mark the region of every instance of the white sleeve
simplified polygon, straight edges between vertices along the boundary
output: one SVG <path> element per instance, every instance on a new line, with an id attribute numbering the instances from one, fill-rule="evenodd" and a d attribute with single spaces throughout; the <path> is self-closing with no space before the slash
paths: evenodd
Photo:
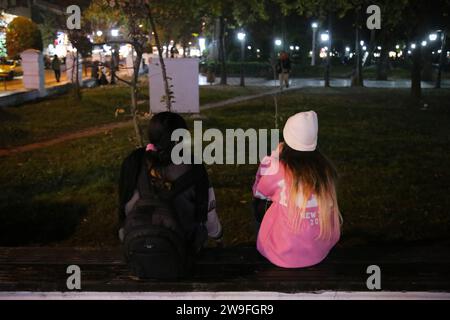
<path id="1" fill-rule="evenodd" d="M 217 214 L 216 209 L 216 203 L 214 191 L 212 187 L 209 188 L 208 201 L 208 214 L 206 223 L 206 227 L 208 232 L 208 236 L 214 239 L 216 239 L 221 238 L 222 234 L 222 227 Z"/>

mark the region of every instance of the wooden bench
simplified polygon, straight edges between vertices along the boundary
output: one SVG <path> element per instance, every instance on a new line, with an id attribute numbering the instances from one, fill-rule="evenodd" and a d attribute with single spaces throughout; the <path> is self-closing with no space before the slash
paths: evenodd
<path id="1" fill-rule="evenodd" d="M 378 265 L 381 269 L 381 283 L 383 291 L 450 292 L 450 244 L 438 246 L 418 246 L 363 248 L 335 248 L 324 262 L 314 267 L 293 270 L 277 268 L 261 257 L 253 247 L 236 247 L 220 249 L 206 249 L 198 261 L 195 274 L 189 279 L 177 282 L 143 281 L 132 277 L 123 261 L 120 248 L 66 248 L 52 247 L 0 248 L 0 291 L 6 292 L 41 291 L 51 292 L 58 291 L 67 291 L 66 282 L 68 275 L 65 271 L 69 265 L 77 265 L 81 268 L 82 280 L 82 292 L 224 292 L 265 291 L 287 293 L 327 291 L 354 291 L 367 292 L 366 280 L 370 275 L 365 272 L 370 265 Z"/>

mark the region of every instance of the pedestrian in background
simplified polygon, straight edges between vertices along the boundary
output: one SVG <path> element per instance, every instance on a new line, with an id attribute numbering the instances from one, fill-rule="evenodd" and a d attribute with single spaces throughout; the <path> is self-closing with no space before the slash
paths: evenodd
<path id="1" fill-rule="evenodd" d="M 51 66 L 54 72 L 56 81 L 59 82 L 60 82 L 61 72 L 61 61 L 55 53 Z"/>
<path id="2" fill-rule="evenodd" d="M 291 70 L 291 62 L 288 54 L 284 51 L 282 51 L 276 67 L 278 74 L 279 72 L 280 87 L 282 90 L 285 83 L 287 89 L 288 87 L 289 89 L 289 77 Z"/>

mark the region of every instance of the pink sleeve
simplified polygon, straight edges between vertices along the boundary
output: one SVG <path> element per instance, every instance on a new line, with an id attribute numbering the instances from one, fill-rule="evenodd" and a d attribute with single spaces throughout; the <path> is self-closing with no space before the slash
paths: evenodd
<path id="1" fill-rule="evenodd" d="M 280 164 L 277 156 L 273 154 L 269 157 L 265 157 L 262 162 L 257 172 L 255 182 L 253 186 L 253 196 L 257 198 L 264 199 L 272 199 L 272 198 L 279 187 L 278 183 L 282 178 L 282 172 Z"/>

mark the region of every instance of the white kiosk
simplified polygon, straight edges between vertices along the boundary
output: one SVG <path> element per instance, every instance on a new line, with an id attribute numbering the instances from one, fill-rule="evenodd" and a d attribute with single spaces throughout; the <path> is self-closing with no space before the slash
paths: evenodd
<path id="1" fill-rule="evenodd" d="M 38 50 L 32 49 L 28 49 L 21 53 L 23 73 L 23 84 L 26 89 L 35 89 L 39 91 L 39 96 L 45 96 L 46 92 L 45 87 L 45 82 L 44 65 L 43 54 Z"/>
<path id="2" fill-rule="evenodd" d="M 172 105 L 172 111 L 179 113 L 199 113 L 199 96 L 198 73 L 199 60 L 191 58 L 164 59 L 167 75 L 170 79 L 168 84 L 174 86 L 170 88 L 173 93 L 175 102 Z M 163 98 L 165 95 L 165 89 L 159 57 L 155 55 L 148 59 L 149 71 L 150 113 L 157 113 L 167 111 L 166 105 Z"/>

